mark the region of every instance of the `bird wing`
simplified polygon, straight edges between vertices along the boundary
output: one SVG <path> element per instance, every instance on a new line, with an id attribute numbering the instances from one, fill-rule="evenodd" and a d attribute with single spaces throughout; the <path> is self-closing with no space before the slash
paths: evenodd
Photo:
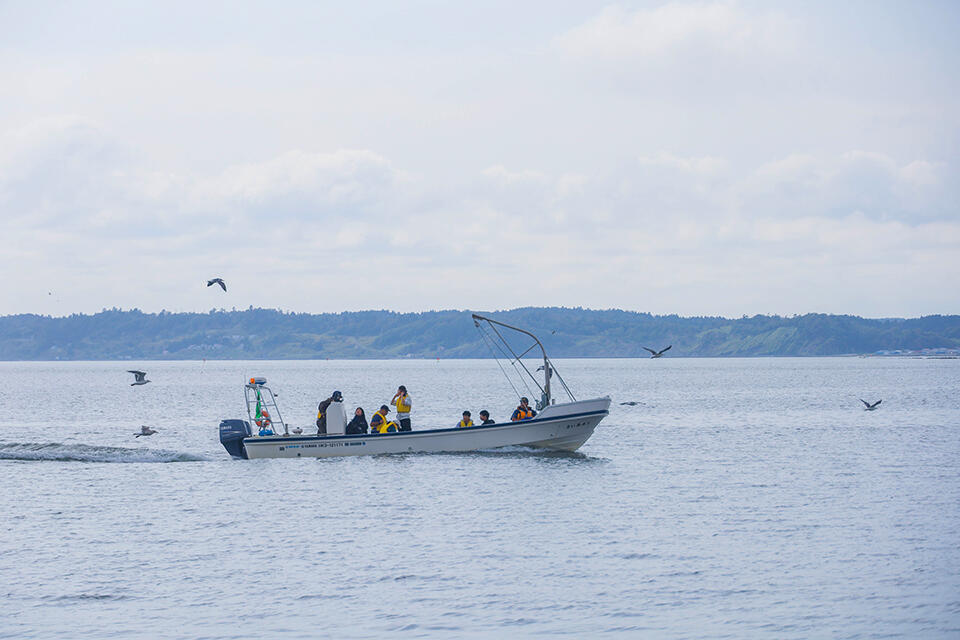
<path id="1" fill-rule="evenodd" d="M 218 278 L 217 283 L 223 290 L 225 293 L 227 290 L 227 288 L 223 280 Z"/>
<path id="2" fill-rule="evenodd" d="M 665 348 L 658 353 L 662 354 L 671 349 L 672 347 L 672 345 L 670 345 L 666 348 Z"/>
<path id="3" fill-rule="evenodd" d="M 862 399 L 859 400 L 868 408 L 871 406 L 869 403 Z"/>
<path id="4" fill-rule="evenodd" d="M 652 354 L 656 354 L 657 352 L 652 349 L 651 349 L 647 347 L 642 347 L 646 350 Z"/>
<path id="5" fill-rule="evenodd" d="M 135 375 L 135 377 L 136 381 L 140 381 L 144 380 L 146 373 L 142 371 L 139 371 L 129 370 L 127 371 Z"/>
<path id="6" fill-rule="evenodd" d="M 208 280 L 206 286 L 209 287 L 216 283 L 216 280 Z"/>
<path id="7" fill-rule="evenodd" d="M 873 407 L 877 407 L 882 401 L 882 398 L 881 400 L 879 400 L 875 403 L 871 406 Z"/>

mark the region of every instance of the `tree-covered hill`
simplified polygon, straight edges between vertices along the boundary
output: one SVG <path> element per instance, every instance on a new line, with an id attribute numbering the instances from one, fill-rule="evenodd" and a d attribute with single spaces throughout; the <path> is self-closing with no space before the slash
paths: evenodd
<path id="1" fill-rule="evenodd" d="M 0 317 L 0 360 L 192 359 L 256 359 L 489 357 L 488 352 L 467 311 L 436 311 L 417 313 L 370 311 L 318 314 L 294 313 L 252 308 L 242 311 L 213 310 L 208 313 L 144 313 L 138 310 L 105 310 L 96 314 L 49 317 L 26 314 Z M 619 310 L 591 310 L 576 308 L 521 308 L 487 315 L 529 329 L 541 337 L 552 357 L 645 357 L 644 345 L 658 349 L 673 344 L 668 356 L 815 356 L 935 348 L 960 348 L 960 316 L 932 316 L 910 319 L 865 319 L 861 317 L 814 314 L 793 317 L 757 316 L 740 318 L 659 316 Z"/>

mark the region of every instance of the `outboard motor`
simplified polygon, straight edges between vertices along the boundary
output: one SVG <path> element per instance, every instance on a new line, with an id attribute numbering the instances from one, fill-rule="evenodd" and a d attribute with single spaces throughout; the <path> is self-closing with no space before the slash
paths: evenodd
<path id="1" fill-rule="evenodd" d="M 252 436 L 249 423 L 247 421 L 236 419 L 230 419 L 226 420 L 222 420 L 219 426 L 220 441 L 230 455 L 236 458 L 248 459 L 243 443 L 243 439 Z"/>

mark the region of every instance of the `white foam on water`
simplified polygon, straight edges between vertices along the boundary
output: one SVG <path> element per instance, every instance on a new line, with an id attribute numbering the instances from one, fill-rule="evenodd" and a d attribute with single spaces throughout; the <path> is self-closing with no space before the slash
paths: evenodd
<path id="1" fill-rule="evenodd" d="M 39 461 L 123 463 L 159 463 L 203 461 L 208 458 L 187 453 L 158 449 L 131 449 L 127 448 L 78 444 L 50 443 L 0 443 L 0 460 Z"/>

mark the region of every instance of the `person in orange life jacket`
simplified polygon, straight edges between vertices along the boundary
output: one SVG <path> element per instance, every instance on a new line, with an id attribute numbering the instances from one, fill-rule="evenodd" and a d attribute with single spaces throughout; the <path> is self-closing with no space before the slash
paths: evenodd
<path id="1" fill-rule="evenodd" d="M 380 433 L 395 432 L 399 429 L 395 422 L 387 421 L 386 416 L 389 411 L 388 405 L 382 405 L 379 410 L 371 417 L 370 424 L 370 433 Z"/>
<path id="2" fill-rule="evenodd" d="M 390 404 L 396 406 L 397 418 L 401 431 L 408 431 L 412 430 L 410 418 L 410 411 L 412 407 L 412 401 L 404 385 L 400 385 L 397 391 L 390 402 Z"/>
<path id="3" fill-rule="evenodd" d="M 525 397 L 520 398 L 520 404 L 513 413 L 511 417 L 511 421 L 517 421 L 529 419 L 534 417 L 538 414 L 529 406 L 529 400 Z"/>
<path id="4" fill-rule="evenodd" d="M 330 397 L 319 403 L 316 424 L 318 429 L 317 436 L 326 434 L 326 413 L 329 406 L 332 402 L 342 402 L 343 398 L 340 391 L 334 391 Z"/>
<path id="5" fill-rule="evenodd" d="M 482 410 L 479 414 L 481 421 L 481 425 L 488 425 L 495 424 L 495 421 L 491 419 L 488 410 Z"/>
<path id="6" fill-rule="evenodd" d="M 464 411 L 462 415 L 462 419 L 457 426 L 461 428 L 475 426 L 471 419 L 471 415 L 470 411 Z"/>
<path id="7" fill-rule="evenodd" d="M 274 435 L 274 431 L 270 428 L 271 422 L 269 414 L 266 409 L 261 409 L 260 414 L 260 419 L 255 421 L 257 426 L 260 427 L 258 435 L 262 436 L 269 435 Z"/>

